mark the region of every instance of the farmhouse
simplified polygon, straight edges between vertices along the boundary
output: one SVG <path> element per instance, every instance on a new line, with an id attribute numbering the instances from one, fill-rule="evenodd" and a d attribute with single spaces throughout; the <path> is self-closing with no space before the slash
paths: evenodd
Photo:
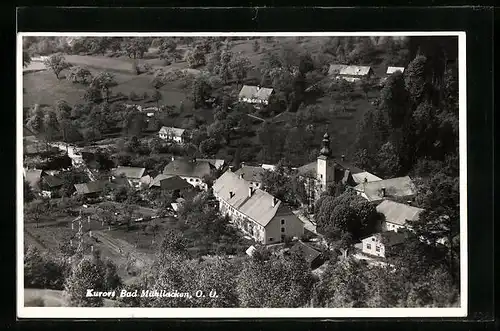
<path id="1" fill-rule="evenodd" d="M 42 177 L 41 184 L 42 194 L 45 196 L 49 197 L 49 198 L 54 196 L 57 192 L 63 185 L 64 184 L 63 180 L 58 177 L 51 175 L 47 175 Z"/>
<path id="2" fill-rule="evenodd" d="M 251 166 L 243 164 L 242 165 L 239 169 L 235 171 L 235 174 L 240 177 L 239 178 L 248 182 L 249 186 L 253 187 L 254 188 L 261 188 L 262 186 L 262 177 L 264 173 L 266 170 L 263 168 L 259 166 Z"/>
<path id="3" fill-rule="evenodd" d="M 269 99 L 273 92 L 273 88 L 263 88 L 259 86 L 244 85 L 241 90 L 239 94 L 238 99 L 240 102 L 244 102 L 252 104 L 267 105 L 269 104 Z"/>
<path id="4" fill-rule="evenodd" d="M 343 79 L 350 82 L 354 82 L 359 80 L 363 78 L 368 78 L 373 75 L 373 71 L 370 66 L 345 65 L 333 64 L 329 67 L 328 75 L 333 77 L 336 79 Z"/>
<path id="5" fill-rule="evenodd" d="M 139 187 L 145 170 L 145 168 L 134 167 L 120 166 L 113 170 L 112 175 L 113 173 L 112 179 L 114 180 L 118 177 L 125 177 L 129 182 L 132 187 Z"/>
<path id="6" fill-rule="evenodd" d="M 369 201 L 376 201 L 388 199 L 396 200 L 413 198 L 416 193 L 416 186 L 408 175 L 404 177 L 400 177 L 376 181 L 361 183 L 354 187 L 354 190 L 360 195 Z"/>
<path id="7" fill-rule="evenodd" d="M 411 227 L 411 222 L 418 220 L 419 214 L 425 210 L 423 209 L 396 202 L 388 200 L 383 200 L 376 208 L 377 211 L 385 216 L 385 220 L 382 224 L 382 229 L 386 231 L 394 231 L 396 232 L 400 229 Z"/>
<path id="8" fill-rule="evenodd" d="M 163 126 L 159 131 L 159 137 L 164 140 L 177 143 L 182 145 L 185 141 L 186 135 L 186 130 L 184 129 L 172 127 L 167 127 Z"/>
<path id="9" fill-rule="evenodd" d="M 108 180 L 96 180 L 98 181 L 93 181 L 85 183 L 77 184 L 74 185 L 74 186 L 76 190 L 76 194 L 85 196 L 86 197 L 96 197 L 101 193 L 102 193 L 106 185 L 110 183 Z"/>
<path id="10" fill-rule="evenodd" d="M 399 72 L 403 73 L 405 69 L 404 67 L 394 67 L 390 66 L 387 68 L 386 75 L 390 75 L 398 71 L 401 71 Z"/>
<path id="11" fill-rule="evenodd" d="M 211 176 L 215 174 L 216 169 L 210 162 L 206 161 L 202 161 L 195 159 L 173 159 L 170 163 L 166 165 L 163 171 L 163 175 L 175 175 L 180 177 L 185 180 L 190 184 L 195 187 L 199 187 L 200 189 L 207 190 L 208 188 L 207 184 L 203 180 L 205 176 Z"/>
<path id="12" fill-rule="evenodd" d="M 338 159 L 331 156 L 329 133 L 325 133 L 322 143 L 322 148 L 316 162 L 313 162 L 302 166 L 297 169 L 299 176 L 305 180 L 306 189 L 309 199 L 308 205 L 312 206 L 321 193 L 328 189 L 331 184 L 341 182 L 350 186 L 356 186 L 358 180 L 366 181 L 372 180 L 377 177 L 368 173 L 365 171 L 354 166 L 346 161 L 344 155 Z"/>
<path id="13" fill-rule="evenodd" d="M 289 251 L 291 253 L 300 252 L 304 257 L 308 265 L 310 266 L 311 270 L 313 270 L 321 266 L 325 261 L 325 260 L 321 253 L 317 250 L 303 242 L 299 240 Z"/>
<path id="14" fill-rule="evenodd" d="M 257 241 L 263 244 L 270 244 L 282 242 L 288 237 L 300 237 L 304 232 L 304 225 L 288 206 L 270 194 L 260 189 L 249 186 L 247 181 L 242 179 L 235 173 L 229 170 L 214 182 L 213 193 L 219 204 L 220 211 L 230 217 L 232 221 L 237 227 Z"/>
<path id="15" fill-rule="evenodd" d="M 165 191 L 174 191 L 178 190 L 179 191 L 193 188 L 193 186 L 179 176 L 175 175 L 168 175 L 160 174 L 154 178 L 150 184 L 150 188 L 158 188 Z"/>
<path id="16" fill-rule="evenodd" d="M 402 244 L 404 241 L 404 234 L 392 231 L 387 231 L 385 232 L 377 233 L 370 236 L 362 240 L 362 252 L 366 254 L 384 258 L 391 254 L 391 249 L 395 246 Z"/>

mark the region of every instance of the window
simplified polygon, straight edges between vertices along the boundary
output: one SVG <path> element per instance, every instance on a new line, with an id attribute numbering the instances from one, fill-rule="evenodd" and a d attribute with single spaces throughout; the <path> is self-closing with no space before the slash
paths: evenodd
<path id="1" fill-rule="evenodd" d="M 371 248 L 371 244 L 366 244 L 366 248 L 370 250 Z"/>
<path id="2" fill-rule="evenodd" d="M 193 179 L 191 178 L 188 180 L 191 182 L 193 182 Z"/>
<path id="3" fill-rule="evenodd" d="M 375 238 L 372 238 L 372 241 L 375 241 Z"/>
<path id="4" fill-rule="evenodd" d="M 199 179 L 196 179 L 196 182 L 199 182 Z"/>
<path id="5" fill-rule="evenodd" d="M 271 242 L 275 239 L 272 237 L 270 237 L 269 240 Z"/>
<path id="6" fill-rule="evenodd" d="M 380 252 L 380 246 L 377 245 L 376 247 L 376 251 L 379 252 Z"/>
<path id="7" fill-rule="evenodd" d="M 323 178 L 323 174 L 320 174 L 320 178 L 322 179 Z"/>
<path id="8" fill-rule="evenodd" d="M 282 234 L 283 233 L 285 232 L 285 228 L 283 226 L 281 229 Z"/>
<path id="9" fill-rule="evenodd" d="M 283 218 L 281 221 L 282 226 L 283 225 L 285 224 L 285 220 Z"/>

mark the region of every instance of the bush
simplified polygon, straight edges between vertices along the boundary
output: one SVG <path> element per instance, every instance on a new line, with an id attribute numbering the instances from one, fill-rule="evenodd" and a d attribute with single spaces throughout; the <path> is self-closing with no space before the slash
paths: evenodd
<path id="1" fill-rule="evenodd" d="M 136 101 L 138 98 L 137 94 L 134 92 L 132 90 L 129 94 L 129 100 L 134 101 Z"/>
<path id="2" fill-rule="evenodd" d="M 146 62 L 143 67 L 145 72 L 150 73 L 153 69 L 153 67 L 147 62 Z"/>

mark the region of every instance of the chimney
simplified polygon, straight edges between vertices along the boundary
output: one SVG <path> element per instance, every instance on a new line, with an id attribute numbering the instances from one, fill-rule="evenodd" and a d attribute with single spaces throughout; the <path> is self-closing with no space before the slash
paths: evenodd
<path id="1" fill-rule="evenodd" d="M 385 197 L 386 195 L 386 188 L 384 187 L 381 188 L 382 197 Z"/>
<path id="2" fill-rule="evenodd" d="M 240 179 L 243 179 L 244 178 L 244 174 L 242 172 L 239 176 Z"/>
<path id="3" fill-rule="evenodd" d="M 231 190 L 229 193 L 229 198 L 231 199 L 234 195 L 234 194 Z"/>
<path id="4" fill-rule="evenodd" d="M 364 178 L 364 183 L 367 183 L 368 181 L 367 177 Z"/>
<path id="5" fill-rule="evenodd" d="M 234 172 L 234 166 L 232 165 L 229 166 L 229 171 L 232 172 Z"/>
<path id="6" fill-rule="evenodd" d="M 196 163 L 197 160 L 196 157 L 193 157 L 192 162 L 195 163 Z"/>
<path id="7" fill-rule="evenodd" d="M 260 85 L 257 85 L 257 91 L 259 91 L 261 87 Z"/>
<path id="8" fill-rule="evenodd" d="M 248 193 L 249 191 L 248 196 L 251 197 L 252 196 L 254 192 L 252 187 L 249 187 Z"/>
<path id="9" fill-rule="evenodd" d="M 341 155 L 341 161 L 345 161 L 345 155 Z"/>
<path id="10" fill-rule="evenodd" d="M 171 157 L 171 161 L 174 161 L 175 159 L 176 158 L 172 155 Z"/>

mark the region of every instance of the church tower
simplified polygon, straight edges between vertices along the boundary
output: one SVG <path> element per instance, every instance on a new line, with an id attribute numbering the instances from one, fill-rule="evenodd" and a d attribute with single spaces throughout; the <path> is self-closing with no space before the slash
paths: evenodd
<path id="1" fill-rule="evenodd" d="M 330 138 L 327 132 L 323 137 L 322 143 L 322 147 L 319 155 L 317 159 L 317 169 L 318 189 L 319 193 L 325 191 L 330 184 L 335 183 L 335 168 L 336 166 L 335 161 L 331 154 L 330 145 Z"/>

